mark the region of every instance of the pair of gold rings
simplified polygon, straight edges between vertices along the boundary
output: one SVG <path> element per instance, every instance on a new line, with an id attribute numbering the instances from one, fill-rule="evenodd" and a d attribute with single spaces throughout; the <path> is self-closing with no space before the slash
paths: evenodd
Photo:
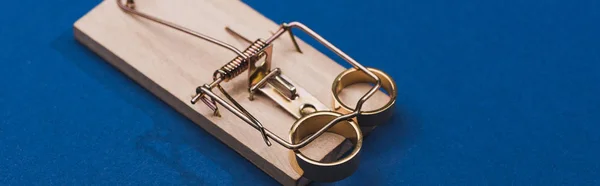
<path id="1" fill-rule="evenodd" d="M 395 100 L 397 95 L 397 91 L 395 83 L 391 77 L 378 69 L 370 68 L 367 69 L 380 78 L 381 86 L 385 91 L 390 99 L 384 106 L 374 110 L 362 111 L 354 118 L 341 121 L 327 131 L 344 137 L 352 143 L 353 147 L 349 153 L 344 157 L 332 162 L 321 162 L 307 157 L 298 150 L 293 150 L 295 159 L 291 161 L 296 170 L 300 169 L 302 175 L 310 180 L 322 182 L 330 182 L 340 180 L 349 176 L 357 170 L 359 163 L 360 149 L 361 151 L 363 140 L 363 130 L 370 129 L 387 120 L 391 117 L 394 111 Z M 334 81 L 332 88 L 335 112 L 331 111 L 318 111 L 304 116 L 296 121 L 292 126 L 290 133 L 290 142 L 297 143 L 321 129 L 332 120 L 345 114 L 354 112 L 354 109 L 343 103 L 339 96 L 343 89 L 351 85 L 362 83 L 368 83 L 373 84 L 378 83 L 364 72 L 355 68 L 350 68 L 337 76 Z"/>

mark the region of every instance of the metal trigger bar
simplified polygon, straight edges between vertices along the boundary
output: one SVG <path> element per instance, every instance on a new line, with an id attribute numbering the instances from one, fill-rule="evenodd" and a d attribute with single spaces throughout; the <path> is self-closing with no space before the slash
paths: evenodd
<path id="1" fill-rule="evenodd" d="M 194 36 L 228 49 L 239 56 L 214 73 L 213 82 L 200 86 L 196 90 L 197 94 L 190 100 L 193 104 L 202 99 L 218 115 L 218 109 L 215 103 L 218 103 L 256 129 L 260 131 L 266 144 L 271 145 L 269 139 L 273 140 L 286 148 L 293 150 L 297 150 L 304 147 L 338 123 L 342 121 L 349 120 L 361 114 L 362 105 L 381 87 L 381 81 L 379 77 L 323 38 L 315 32 L 306 26 L 298 22 L 284 23 L 280 27 L 274 34 L 265 41 L 258 40 L 246 50 L 242 51 L 228 44 L 203 34 L 188 29 L 170 22 L 162 20 L 135 10 L 135 5 L 134 0 L 126 0 L 125 4 L 122 3 L 123 0 L 116 0 L 120 8 L 129 13 L 134 14 L 147 19 Z M 228 94 L 219 84 L 232 79 L 248 68 L 248 64 L 255 62 L 262 54 L 260 49 L 270 46 L 272 43 L 286 32 L 290 32 L 289 33 L 297 50 L 301 52 L 299 47 L 292 32 L 293 28 L 301 30 L 325 46 L 350 64 L 356 69 L 360 70 L 373 80 L 374 86 L 365 94 L 359 99 L 353 111 L 339 116 L 330 121 L 317 131 L 311 135 L 297 143 L 291 143 L 283 139 L 264 127 L 259 121 Z M 229 103 L 211 91 L 213 87 L 217 87 L 233 105 Z M 206 100 L 205 96 L 209 96 L 210 100 Z"/>

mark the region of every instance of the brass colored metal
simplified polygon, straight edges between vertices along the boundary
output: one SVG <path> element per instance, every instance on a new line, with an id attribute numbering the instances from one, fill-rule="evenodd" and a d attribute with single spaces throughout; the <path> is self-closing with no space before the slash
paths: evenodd
<path id="1" fill-rule="evenodd" d="M 272 84 L 275 88 L 275 89 L 279 91 L 281 95 L 283 95 L 286 99 L 291 100 L 295 100 L 298 96 L 297 89 L 290 81 L 286 79 L 281 76 L 275 76 L 271 82 L 271 86 Z"/>
<path id="2" fill-rule="evenodd" d="M 249 89 L 250 95 L 250 100 L 254 100 L 254 95 L 257 90 L 262 90 L 261 88 L 268 84 L 272 86 L 278 92 L 288 101 L 294 100 L 299 96 L 298 92 L 297 87 L 293 85 L 290 81 L 283 77 L 279 68 L 274 68 L 276 69 L 271 70 L 268 74 L 264 75 L 262 79 L 259 79 L 257 83 L 251 84 L 250 91 Z"/>
<path id="3" fill-rule="evenodd" d="M 360 161 L 360 151 L 362 147 L 363 139 L 362 133 L 358 125 L 353 120 L 343 120 L 327 130 L 327 132 L 335 133 L 344 137 L 348 140 L 353 143 L 354 147 L 345 157 L 333 162 L 322 162 L 311 159 L 302 154 L 299 150 L 294 150 L 295 158 L 292 165 L 296 171 L 302 171 L 303 176 L 311 180 L 322 182 L 330 182 L 340 180 L 349 176 L 357 169 Z M 328 111 L 319 111 L 307 115 L 297 120 L 292 127 L 290 133 L 290 141 L 293 143 L 297 143 L 301 141 L 305 138 L 315 133 L 326 124 L 336 118 L 342 115 L 339 113 Z"/>
<path id="4" fill-rule="evenodd" d="M 397 91 L 395 83 L 391 77 L 378 69 L 368 68 L 369 71 L 378 76 L 381 81 L 382 88 L 386 91 L 390 99 L 385 105 L 378 109 L 367 111 L 361 111 L 359 115 L 355 119 L 362 128 L 366 128 L 373 127 L 386 121 L 394 114 L 395 101 L 397 96 Z M 363 83 L 377 83 L 366 74 L 359 70 L 354 68 L 350 68 L 337 76 L 334 80 L 332 88 L 334 107 L 335 111 L 343 114 L 356 112 L 355 110 L 344 103 L 340 100 L 339 94 L 344 88 L 354 84 Z"/>
<path id="5" fill-rule="evenodd" d="M 301 87 L 295 86 L 294 90 L 296 95 L 293 99 L 289 99 L 288 95 L 281 94 L 281 90 L 272 85 L 278 83 L 274 80 L 266 82 L 264 86 L 258 87 L 254 90 L 251 90 L 251 92 L 256 91 L 260 92 L 274 101 L 290 114 L 296 118 L 296 119 L 301 117 L 304 115 L 302 109 L 307 105 L 312 105 L 315 111 L 330 111 L 331 109 L 327 106 L 321 102 L 307 91 Z M 296 84 L 290 80 L 281 73 L 278 77 L 283 79 L 292 85 Z M 273 71 L 280 71 L 276 67 Z"/>
<path id="6" fill-rule="evenodd" d="M 396 96 L 396 89 L 393 80 L 386 74 L 378 70 L 366 68 L 312 30 L 300 22 L 283 23 L 272 36 L 264 40 L 258 39 L 252 42 L 243 52 L 231 45 L 211 37 L 136 10 L 134 0 L 116 0 L 120 8 L 125 12 L 136 15 L 207 41 L 236 53 L 236 57 L 214 72 L 212 82 L 197 87 L 196 94 L 191 100 L 192 105 L 201 100 L 219 117 L 219 110 L 217 105 L 220 105 L 260 132 L 266 144 L 270 146 L 272 140 L 293 152 L 295 158 L 291 159 L 303 173 L 305 177 L 317 181 L 334 181 L 342 179 L 352 174 L 358 167 L 360 150 L 362 146 L 363 134 L 355 120 L 362 125 L 374 125 L 391 115 Z M 292 28 L 299 29 L 339 56 L 354 67 L 340 74 L 333 84 L 333 91 L 337 112 L 333 112 L 313 96 L 301 87 L 296 86 L 290 79 L 283 75 L 279 68 L 272 68 L 273 53 L 273 42 L 287 32 L 290 36 L 298 53 L 302 52 L 292 32 Z M 254 99 L 254 94 L 258 91 L 278 104 L 298 120 L 292 126 L 289 142 L 267 129 L 250 113 L 235 100 L 229 94 L 220 84 L 226 82 L 249 70 L 248 80 L 250 99 Z M 351 153 L 347 156 L 334 162 L 320 162 L 312 160 L 298 151 L 326 132 L 331 132 L 344 136 L 355 145 Z M 349 85 L 363 82 L 373 83 L 373 87 L 358 100 L 355 108 L 348 107 L 339 100 L 338 95 L 343 88 Z M 372 111 L 361 111 L 363 105 L 382 85 L 390 95 L 390 102 L 382 108 Z M 226 31 L 249 42 L 250 40 L 226 27 Z M 225 99 L 212 92 L 215 87 L 224 95 Z"/>

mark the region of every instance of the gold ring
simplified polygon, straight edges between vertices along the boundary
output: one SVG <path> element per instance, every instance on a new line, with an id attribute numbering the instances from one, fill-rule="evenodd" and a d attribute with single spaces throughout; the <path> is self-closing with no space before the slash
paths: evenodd
<path id="1" fill-rule="evenodd" d="M 381 83 L 381 87 L 385 90 L 390 98 L 390 101 L 382 107 L 378 109 L 367 111 L 363 111 L 357 116 L 356 120 L 361 127 L 362 128 L 370 128 L 386 121 L 393 115 L 396 97 L 397 97 L 397 89 L 394 80 L 388 75 L 378 69 L 370 68 L 366 68 L 379 78 Z M 354 84 L 363 83 L 376 83 L 376 81 L 365 73 L 358 69 L 354 68 L 350 68 L 337 76 L 333 82 L 332 89 L 335 111 L 345 114 L 353 112 L 355 108 L 351 108 L 342 102 L 338 94 L 346 87 Z"/>
<path id="2" fill-rule="evenodd" d="M 292 151 L 296 158 L 292 158 L 292 166 L 304 177 L 311 180 L 321 182 L 331 182 L 341 180 L 353 174 L 358 167 L 359 163 L 360 149 L 361 149 L 363 140 L 362 133 L 358 125 L 354 122 L 350 120 L 344 120 L 339 122 L 329 129 L 327 132 L 335 133 L 344 137 L 355 145 L 349 154 L 334 162 L 326 162 L 318 161 L 308 158 L 298 150 Z M 290 133 L 290 140 L 292 143 L 297 144 L 305 138 L 315 133 L 326 125 L 327 123 L 340 116 L 341 114 L 329 111 L 318 111 L 302 117 L 295 122 L 292 127 Z"/>

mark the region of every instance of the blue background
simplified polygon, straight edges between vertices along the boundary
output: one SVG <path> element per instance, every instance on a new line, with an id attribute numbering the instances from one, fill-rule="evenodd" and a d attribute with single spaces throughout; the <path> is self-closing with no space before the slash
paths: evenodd
<path id="1" fill-rule="evenodd" d="M 429 185 L 447 184 L 474 185 L 599 185 L 600 178 L 600 0 L 506 0 L 500 1 L 456 0 L 421 0 L 375 1 L 353 0 L 304 1 L 248 0 L 248 4 L 277 22 L 300 20 L 367 66 L 383 69 L 394 77 L 400 90 L 395 118 L 374 132 L 365 142 L 361 167 L 352 177 L 334 184 L 345 185 L 386 184 Z M 0 10 L 0 173 L 0 185 L 54 184 L 59 185 L 116 184 L 155 185 L 180 184 L 200 185 L 209 184 L 245 184 L 272 185 L 277 183 L 259 169 L 149 93 L 73 39 L 72 24 L 101 1 L 43 0 L 5 0 Z"/>

